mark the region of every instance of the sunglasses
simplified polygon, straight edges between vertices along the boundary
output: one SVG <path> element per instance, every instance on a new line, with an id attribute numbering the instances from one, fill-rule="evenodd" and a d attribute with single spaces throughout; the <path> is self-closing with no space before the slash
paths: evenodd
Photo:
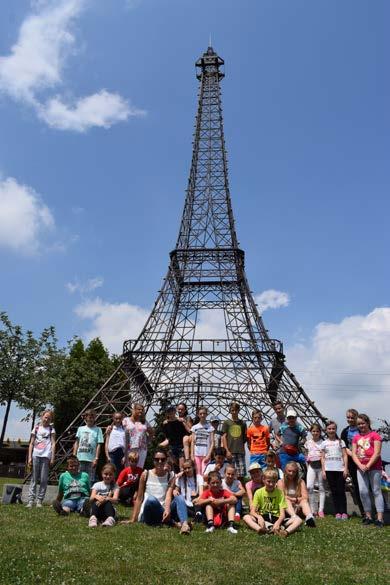
<path id="1" fill-rule="evenodd" d="M 154 461 L 160 463 L 164 463 L 166 460 L 166 458 L 154 458 Z"/>

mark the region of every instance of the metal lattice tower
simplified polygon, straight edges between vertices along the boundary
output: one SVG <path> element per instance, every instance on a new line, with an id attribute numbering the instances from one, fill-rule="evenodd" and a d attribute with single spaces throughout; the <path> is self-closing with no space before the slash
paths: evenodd
<path id="1" fill-rule="evenodd" d="M 160 410 L 161 401 L 185 402 L 193 414 L 199 404 L 206 405 L 211 413 L 226 419 L 231 400 L 237 400 L 241 405 L 240 417 L 249 419 L 252 408 L 260 408 L 268 422 L 273 414 L 272 404 L 277 398 L 294 407 L 303 423 L 307 426 L 323 417 L 285 364 L 282 343 L 269 337 L 248 285 L 244 267 L 244 253 L 239 247 L 234 222 L 229 187 L 221 101 L 220 82 L 224 78 L 223 61 L 210 46 L 196 63 L 197 77 L 200 84 L 191 167 L 180 229 L 175 249 L 171 252 L 168 271 L 152 311 L 139 337 L 125 342 L 122 363 L 84 409 L 94 407 L 98 415 L 97 422 L 101 427 L 109 423 L 113 412 L 118 409 L 128 413 L 133 402 L 142 402 L 149 413 Z M 58 457 L 63 458 L 73 442 L 76 427 L 81 423 L 81 412 L 59 439 Z M 212 329 L 213 336 L 206 334 Z"/>

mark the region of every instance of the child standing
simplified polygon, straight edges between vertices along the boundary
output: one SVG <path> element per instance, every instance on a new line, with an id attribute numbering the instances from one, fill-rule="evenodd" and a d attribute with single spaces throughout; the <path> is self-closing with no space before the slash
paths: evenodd
<path id="1" fill-rule="evenodd" d="M 335 510 L 335 516 L 337 520 L 348 520 L 345 488 L 345 479 L 348 474 L 348 463 L 346 451 L 346 447 L 344 441 L 340 440 L 337 435 L 337 424 L 333 421 L 328 421 L 326 427 L 327 438 L 322 442 L 321 449 L 322 478 L 327 480 L 331 492 Z"/>
<path id="2" fill-rule="evenodd" d="M 357 418 L 357 424 L 359 431 L 353 438 L 352 443 L 352 455 L 357 467 L 357 475 L 360 494 L 363 505 L 365 515 L 363 519 L 363 525 L 368 525 L 374 523 L 376 527 L 381 528 L 384 526 L 384 502 L 381 487 L 382 464 L 381 457 L 381 445 L 382 439 L 379 434 L 372 430 L 369 417 L 365 414 L 359 414 Z M 373 521 L 371 509 L 371 501 L 369 491 L 370 486 L 374 496 L 377 515 L 377 521 Z"/>
<path id="3" fill-rule="evenodd" d="M 31 469 L 32 466 L 32 476 L 29 491 L 27 508 L 32 508 L 36 499 L 36 505 L 38 508 L 42 507 L 43 502 L 46 492 L 49 474 L 49 466 L 54 464 L 55 450 L 55 431 L 52 425 L 53 415 L 52 410 L 46 410 L 42 413 L 40 423 L 35 426 L 31 433 L 31 437 L 28 452 L 28 464 Z M 39 483 L 38 497 L 36 496 L 37 484 Z"/>
<path id="4" fill-rule="evenodd" d="M 105 451 L 106 459 L 116 467 L 116 476 L 121 472 L 124 466 L 125 446 L 125 430 L 123 426 L 123 414 L 120 412 L 115 412 L 112 416 L 112 424 L 106 430 Z"/>
<path id="5" fill-rule="evenodd" d="M 307 489 L 304 480 L 299 478 L 299 465 L 295 462 L 290 462 L 286 464 L 283 480 L 279 480 L 279 488 L 283 491 L 287 505 L 287 512 L 290 516 L 292 518 L 299 514 L 303 514 L 307 526 L 314 528 L 316 526 L 309 503 Z"/>
<path id="6" fill-rule="evenodd" d="M 306 451 L 307 471 L 307 488 L 309 495 L 309 501 L 311 509 L 315 515 L 317 506 L 314 491 L 314 486 L 317 482 L 319 494 L 318 515 L 322 519 L 324 516 L 325 492 L 322 475 L 321 454 L 321 447 L 322 443 L 321 428 L 316 422 L 310 428 L 311 436 L 312 437 L 305 442 L 304 447 Z"/>
<path id="7" fill-rule="evenodd" d="M 102 481 L 93 484 L 90 498 L 91 506 L 91 514 L 88 526 L 91 528 L 97 527 L 99 521 L 105 527 L 112 527 L 115 523 L 116 512 L 113 504 L 117 503 L 119 494 L 119 488 L 115 481 L 115 475 L 116 469 L 114 465 L 109 463 L 102 468 Z"/>
<path id="8" fill-rule="evenodd" d="M 100 427 L 95 426 L 96 414 L 93 410 L 90 409 L 85 411 L 83 417 L 86 424 L 77 428 L 76 439 L 73 449 L 73 454 L 77 457 L 80 462 L 80 471 L 88 473 L 90 483 L 94 482 L 96 466 L 99 458 L 101 446 L 104 442 L 102 431 Z"/>
<path id="9" fill-rule="evenodd" d="M 214 532 L 215 528 L 221 527 L 227 525 L 227 531 L 232 534 L 238 534 L 234 526 L 235 505 L 238 499 L 229 491 L 223 489 L 221 478 L 218 472 L 212 471 L 209 475 L 209 489 L 205 490 L 197 501 L 197 505 L 204 507 L 207 523 L 206 533 L 210 533 Z"/>
<path id="10" fill-rule="evenodd" d="M 228 464 L 226 468 L 224 477 L 222 481 L 222 488 L 231 492 L 237 498 L 237 502 L 235 506 L 235 516 L 234 518 L 236 522 L 240 521 L 242 513 L 242 499 L 246 492 L 242 484 L 237 478 L 236 471 L 234 465 Z"/>
<path id="11" fill-rule="evenodd" d="M 240 419 L 239 418 L 240 405 L 236 402 L 232 402 L 230 405 L 229 410 L 231 418 L 223 422 L 222 430 L 223 432 L 222 443 L 227 453 L 227 459 L 235 466 L 237 473 L 237 477 L 242 481 L 246 474 L 245 445 L 247 438 L 247 429 L 246 422 Z"/>
<path id="12" fill-rule="evenodd" d="M 195 424 L 191 429 L 193 439 L 191 443 L 191 457 L 195 462 L 197 473 L 198 486 L 203 486 L 203 475 L 205 470 L 206 464 L 210 461 L 213 448 L 214 436 L 214 430 L 210 423 L 207 420 L 207 408 L 201 406 L 198 410 L 199 423 Z"/>
<path id="13" fill-rule="evenodd" d="M 80 514 L 89 516 L 88 511 L 89 505 L 88 500 L 90 492 L 90 488 L 89 477 L 87 473 L 79 471 L 79 461 L 76 456 L 72 455 L 67 458 L 67 471 L 61 474 L 59 480 L 57 499 L 53 503 L 53 507 L 56 512 L 61 515 L 69 515 L 70 512 L 79 512 Z"/>
<path id="14" fill-rule="evenodd" d="M 295 516 L 287 520 L 285 516 L 287 505 L 283 492 L 275 486 L 278 480 L 278 474 L 276 470 L 267 469 L 264 473 L 264 487 L 260 488 L 255 494 L 250 509 L 250 514 L 245 515 L 243 519 L 247 526 L 259 534 L 263 534 L 270 532 L 280 536 L 285 537 L 296 531 L 302 523 L 301 517 Z"/>
<path id="15" fill-rule="evenodd" d="M 262 418 L 262 413 L 258 410 L 254 410 L 252 413 L 252 423 L 247 431 L 247 440 L 250 453 L 250 464 L 258 462 L 263 469 L 266 467 L 266 457 L 270 444 L 270 436 L 269 427 L 261 424 Z"/>

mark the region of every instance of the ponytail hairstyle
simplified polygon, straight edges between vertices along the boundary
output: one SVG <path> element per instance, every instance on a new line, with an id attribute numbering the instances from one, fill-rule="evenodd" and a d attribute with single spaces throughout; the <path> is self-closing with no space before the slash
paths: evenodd
<path id="1" fill-rule="evenodd" d="M 370 431 L 372 430 L 371 426 L 371 422 L 369 416 L 363 413 L 359 413 L 357 416 L 357 419 L 360 419 L 367 423 L 368 427 Z"/>

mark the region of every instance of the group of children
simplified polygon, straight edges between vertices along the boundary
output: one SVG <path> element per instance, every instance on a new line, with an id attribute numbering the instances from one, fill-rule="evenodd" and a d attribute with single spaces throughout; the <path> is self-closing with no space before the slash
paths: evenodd
<path id="1" fill-rule="evenodd" d="M 325 428 L 326 438 L 322 438 L 322 429 L 317 423 L 311 426 L 309 439 L 305 429 L 297 421 L 297 415 L 293 408 L 284 409 L 280 402 L 274 405 L 276 416 L 269 427 L 262 424 L 262 412 L 254 409 L 250 428 L 239 417 L 239 406 L 235 401 L 230 408 L 231 419 L 224 422 L 220 432 L 218 419 L 207 422 L 207 409 L 200 406 L 196 424 L 189 418 L 185 404 L 168 408 L 163 426 L 164 437 L 154 454 L 154 468 L 143 471 L 149 440 L 153 437 L 153 430 L 145 419 L 142 405 L 134 404 L 130 418 L 116 412 L 104 440 L 102 430 L 96 426 L 96 414 L 91 410 L 84 412 L 85 424 L 78 428 L 72 456 L 67 459 L 67 470 L 60 475 L 58 496 L 53 505 L 58 514 L 65 515 L 76 512 L 89 517 L 89 527 L 113 526 L 117 520 L 116 504 L 120 502 L 133 508 L 129 523 L 141 521 L 151 525 L 170 524 L 179 527 L 182 534 L 189 534 L 194 521 L 205 522 L 208 534 L 221 526 L 226 526 L 229 533 L 235 534 L 240 520 L 259 534 L 272 533 L 285 537 L 297 530 L 304 523 L 309 527 L 316 527 L 314 516 L 322 518 L 324 514 L 325 494 L 324 479 L 329 485 L 337 520 L 347 520 L 345 481 L 349 474 L 357 492 L 364 525 L 374 524 L 383 528 L 384 503 L 380 485 L 382 467 L 380 457 L 381 437 L 371 429 L 369 418 L 352 409 L 347 412 L 348 426 L 343 431 L 341 440 L 337 435 L 337 425 L 329 420 Z M 51 411 L 44 411 L 40 424 L 34 428 L 29 448 L 29 460 L 32 470 L 28 507 L 41 506 L 45 494 L 49 465 L 55 458 L 55 437 Z M 102 480 L 95 482 L 96 468 L 103 445 L 108 462 L 101 469 Z M 245 444 L 250 452 L 249 481 L 245 481 Z M 376 519 L 371 514 L 370 486 L 375 497 Z M 247 495 L 249 513 L 243 514 L 243 499 Z"/>

